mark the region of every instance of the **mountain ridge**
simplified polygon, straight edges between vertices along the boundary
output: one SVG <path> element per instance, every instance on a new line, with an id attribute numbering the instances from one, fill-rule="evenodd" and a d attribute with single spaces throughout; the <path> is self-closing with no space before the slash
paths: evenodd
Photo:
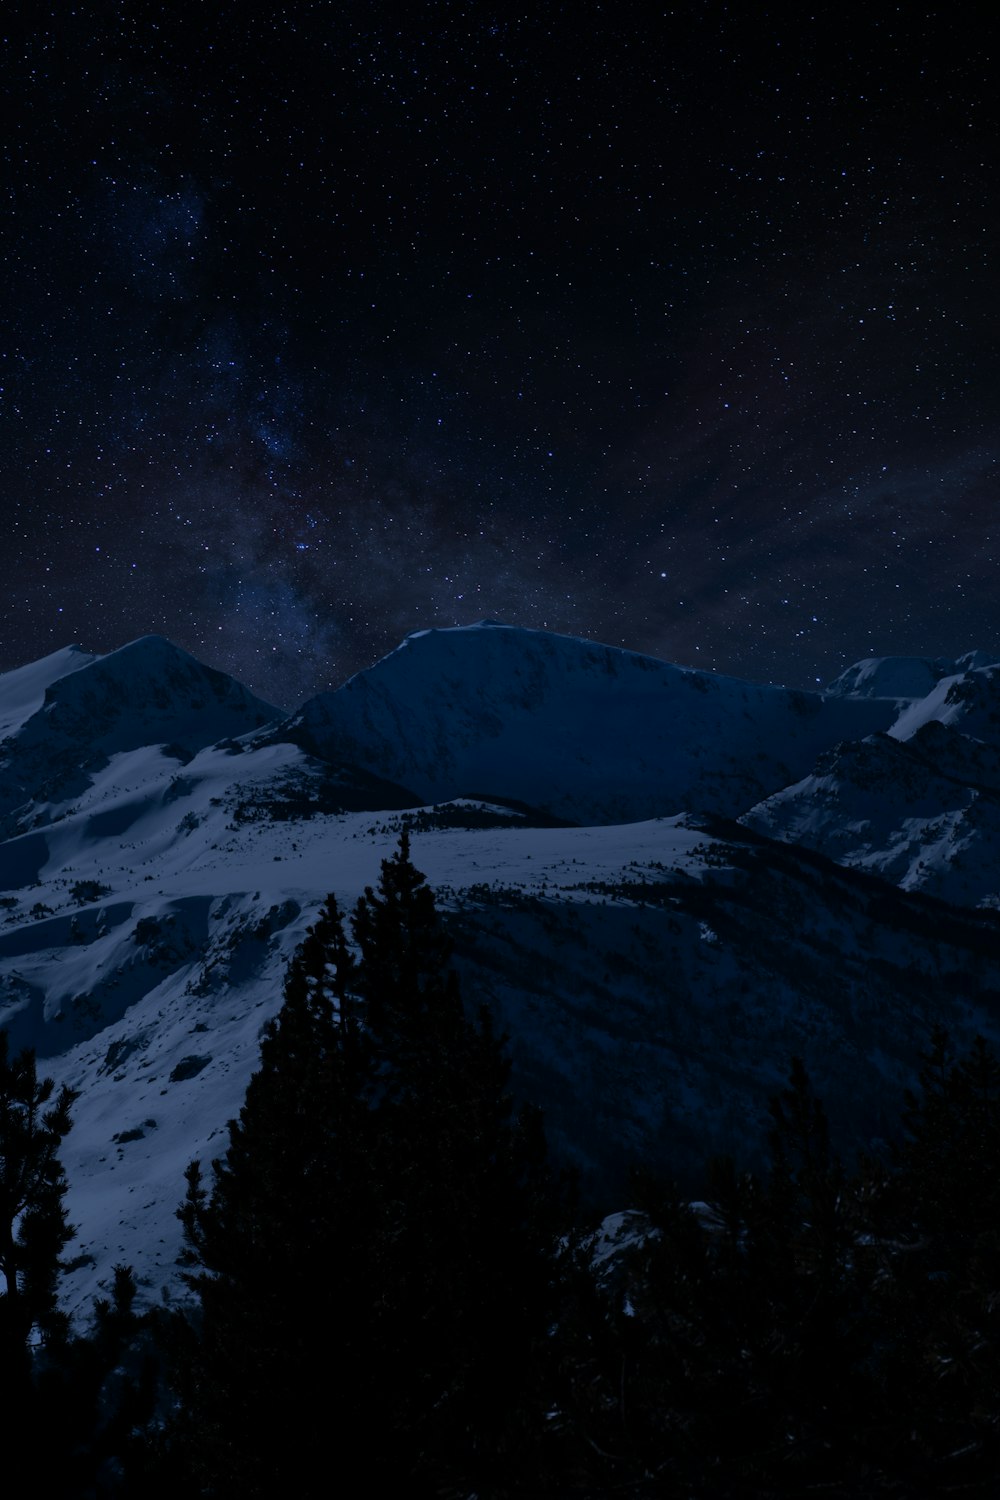
<path id="1" fill-rule="evenodd" d="M 414 633 L 375 666 L 353 676 L 340 689 L 308 700 L 279 731 L 317 753 L 365 765 L 430 802 L 486 793 L 522 800 L 570 821 L 614 823 L 697 809 L 734 815 L 764 794 L 798 777 L 821 751 L 841 739 L 888 727 L 896 713 L 895 705 L 805 693 L 673 666 L 651 657 L 578 639 L 484 622 L 476 626 Z"/>

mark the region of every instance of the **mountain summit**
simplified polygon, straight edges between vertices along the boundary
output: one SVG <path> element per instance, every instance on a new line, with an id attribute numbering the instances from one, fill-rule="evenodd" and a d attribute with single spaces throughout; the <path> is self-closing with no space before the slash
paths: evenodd
<path id="1" fill-rule="evenodd" d="M 949 665 L 960 669 L 933 682 L 924 696 L 903 704 L 888 732 L 841 744 L 819 758 L 808 776 L 778 791 L 743 815 L 744 824 L 770 837 L 816 850 L 846 865 L 876 873 L 906 889 L 921 890 L 963 905 L 1000 905 L 1000 665 L 979 665 L 987 653 L 975 652 Z M 889 680 L 900 686 L 900 673 L 862 673 L 863 681 Z M 884 663 L 859 663 L 877 670 Z"/>
<path id="2" fill-rule="evenodd" d="M 755 801 L 806 773 L 819 753 L 840 741 L 889 727 L 897 712 L 896 705 L 750 684 L 723 676 L 677 667 L 650 657 L 593 642 L 484 621 L 476 626 L 415 632 L 395 651 L 336 690 L 309 700 L 281 731 L 319 755 L 359 764 L 431 801 L 486 794 L 520 800 L 571 822 L 608 824 L 698 809 L 734 816 Z"/>
<path id="3" fill-rule="evenodd" d="M 11 832 L 37 821 L 38 805 L 62 800 L 88 785 L 91 774 L 115 755 L 153 744 L 170 744 L 181 761 L 221 737 L 240 735 L 283 718 L 280 710 L 258 699 L 231 677 L 203 664 L 162 637 L 149 634 L 105 656 L 91 656 L 72 647 L 0 678 L 0 724 L 6 732 L 0 742 L 0 826 Z"/>

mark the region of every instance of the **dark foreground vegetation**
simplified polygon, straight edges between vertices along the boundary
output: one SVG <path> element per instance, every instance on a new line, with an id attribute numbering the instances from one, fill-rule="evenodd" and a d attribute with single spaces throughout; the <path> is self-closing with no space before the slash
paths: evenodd
<path id="1" fill-rule="evenodd" d="M 635 1188 L 638 1209 L 621 1244 L 609 1247 L 574 1222 L 572 1193 L 547 1163 L 540 1117 L 510 1103 L 505 1041 L 460 999 L 431 891 L 411 862 L 406 836 L 346 925 L 331 898 L 289 969 L 283 1008 L 264 1033 L 259 1064 L 221 1160 L 189 1168 L 183 1205 L 188 1311 L 136 1314 L 133 1271 L 121 1266 L 86 1335 L 72 1333 L 57 1310 L 60 1261 L 70 1240 L 58 1146 L 70 1127 L 73 1096 L 38 1080 L 30 1053 L 11 1060 L 0 1033 L 0 1370 L 9 1494 L 38 1490 L 54 1498 L 198 1496 L 213 1500 L 375 1493 L 435 1497 L 575 1496 L 688 1497 L 995 1495 L 1000 1477 L 1000 1063 L 983 1041 L 956 1059 L 943 1033 L 932 1037 L 917 1088 L 902 1101 L 897 1144 L 885 1160 L 862 1160 L 852 1174 L 832 1155 L 824 1112 L 798 1062 L 773 1105 L 767 1169 L 752 1175 L 728 1159 L 709 1165 L 703 1203 L 692 1205 L 653 1171 Z"/>

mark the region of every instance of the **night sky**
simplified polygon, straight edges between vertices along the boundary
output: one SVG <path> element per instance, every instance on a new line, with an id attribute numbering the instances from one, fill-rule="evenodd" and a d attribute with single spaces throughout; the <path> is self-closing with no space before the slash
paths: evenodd
<path id="1" fill-rule="evenodd" d="M 24 5 L 21 29 L 5 14 L 3 393 L 2 669 L 74 642 L 100 652 L 158 632 L 287 708 L 374 661 L 410 630 L 487 618 L 578 634 L 756 680 L 814 686 L 865 654 L 947 654 L 1000 645 L 998 150 L 995 68 L 971 7 L 686 5 L 587 4 L 286 3 L 264 17 L 244 3 Z"/>

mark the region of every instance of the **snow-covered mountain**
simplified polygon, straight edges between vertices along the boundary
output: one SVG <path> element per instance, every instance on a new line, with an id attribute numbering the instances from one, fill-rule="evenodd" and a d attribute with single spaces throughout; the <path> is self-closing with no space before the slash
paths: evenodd
<path id="1" fill-rule="evenodd" d="M 629 1162 L 646 1154 L 683 1173 L 714 1151 L 752 1149 L 791 1054 L 804 1055 L 846 1142 L 877 1136 L 936 1020 L 962 1038 L 1000 1032 L 1000 916 L 970 907 L 1000 892 L 985 823 L 974 847 L 975 877 L 960 909 L 827 859 L 816 829 L 865 792 L 870 824 L 915 820 L 913 862 L 998 799 L 997 746 L 965 731 L 988 722 L 992 672 L 977 665 L 931 687 L 924 719 L 899 736 L 914 699 L 795 694 L 690 672 L 625 652 L 536 632 L 484 626 L 416 635 L 378 666 L 288 718 L 165 642 L 148 638 L 101 659 L 68 650 L 0 678 L 0 756 L 6 836 L 0 844 L 0 1024 L 40 1054 L 43 1070 L 81 1091 L 63 1153 L 78 1232 L 66 1303 L 81 1308 L 117 1260 L 132 1262 L 148 1297 L 174 1287 L 184 1165 L 219 1152 L 256 1061 L 260 1026 L 280 1005 L 286 963 L 329 890 L 348 911 L 406 827 L 451 928 L 466 996 L 490 1001 L 513 1038 L 516 1086 L 544 1105 L 554 1146 L 584 1169 L 587 1190 L 613 1204 Z M 844 863 L 879 868 L 830 836 L 829 852 Z M 719 820 L 758 802 L 744 827 Z M 820 753 L 812 778 L 790 786 Z"/>
<path id="2" fill-rule="evenodd" d="M 76 646 L 69 646 L 25 666 L 0 675 L 0 740 L 4 740 L 19 729 L 30 717 L 43 707 L 47 691 L 54 683 L 100 659 Z"/>
<path id="3" fill-rule="evenodd" d="M 875 872 L 907 889 L 918 889 L 964 905 L 1000 905 L 1000 665 L 977 666 L 940 678 L 923 697 L 904 706 L 889 732 L 842 744 L 819 759 L 811 774 L 753 807 L 741 821 L 757 831 L 822 852 L 844 864 Z M 979 660 L 986 653 L 973 653 L 968 660 Z"/>
<path id="4" fill-rule="evenodd" d="M 202 664 L 161 637 L 147 636 L 103 657 L 93 657 L 72 648 L 0 678 L 0 829 L 8 833 L 48 821 L 50 810 L 86 787 L 113 755 L 156 744 L 169 744 L 175 760 L 182 763 L 200 748 L 224 736 L 239 735 L 282 718 L 282 712 L 256 698 L 233 679 Z"/>
<path id="5" fill-rule="evenodd" d="M 923 699 L 913 703 L 902 712 L 890 731 L 898 739 L 908 739 L 924 725 L 934 721 L 954 727 L 968 737 L 995 744 L 1000 736 L 1000 665 L 987 665 L 942 678 Z"/>
<path id="6" fill-rule="evenodd" d="M 753 802 L 806 773 L 822 749 L 888 727 L 896 715 L 895 704 L 764 687 L 705 672 L 685 670 L 636 653 L 545 632 L 511 628 L 487 621 L 477 626 L 416 632 L 394 652 L 337 690 L 310 700 L 280 731 L 321 755 L 359 764 L 408 787 L 426 801 L 488 795 L 517 799 L 575 823 L 616 823 L 698 809 L 734 816 Z"/>
<path id="7" fill-rule="evenodd" d="M 993 665 L 997 656 L 985 651 L 977 650 L 966 653 L 957 659 L 900 657 L 867 658 L 852 665 L 826 687 L 825 693 L 839 696 L 876 697 L 902 700 L 924 698 L 942 678 L 957 676 L 974 668 Z"/>

